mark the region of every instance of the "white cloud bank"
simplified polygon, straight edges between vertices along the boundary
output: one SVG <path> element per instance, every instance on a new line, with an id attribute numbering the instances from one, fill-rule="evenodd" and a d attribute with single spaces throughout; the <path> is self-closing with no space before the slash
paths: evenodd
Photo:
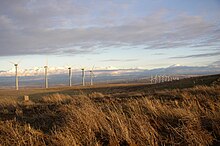
<path id="1" fill-rule="evenodd" d="M 0 56 L 24 55 L 43 54 L 74 54 L 99 53 L 105 49 L 125 47 L 145 46 L 144 49 L 174 49 L 180 47 L 207 47 L 217 49 L 220 47 L 220 22 L 216 21 L 211 21 L 202 16 L 195 16 L 179 13 L 173 15 L 174 11 L 163 9 L 155 12 L 150 15 L 141 17 L 125 17 L 117 13 L 119 11 L 126 11 L 132 2 L 127 4 L 121 3 L 96 1 L 85 4 L 86 3 L 67 0 L 68 1 L 50 1 L 52 0 L 34 1 L 22 0 L 14 2 L 15 1 L 6 0 L 8 1 L 2 1 L 0 7 Z M 93 14 L 95 9 L 98 14 Z M 110 7 L 105 10 L 106 5 Z M 168 19 L 171 14 L 173 17 Z"/>

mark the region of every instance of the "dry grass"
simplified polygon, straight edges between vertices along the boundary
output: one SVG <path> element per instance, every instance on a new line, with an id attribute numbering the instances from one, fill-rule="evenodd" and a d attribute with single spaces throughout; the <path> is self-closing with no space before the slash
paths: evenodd
<path id="1" fill-rule="evenodd" d="M 71 98 L 69 95 L 65 95 L 56 93 L 57 94 L 46 95 L 48 96 L 43 96 L 41 101 L 44 103 L 57 103 L 55 104 L 67 102 L 72 99 Z"/>
<path id="2" fill-rule="evenodd" d="M 0 98 L 0 108 L 6 107 L 7 105 L 7 107 L 10 106 L 14 106 L 14 108 L 17 104 L 17 99 L 13 98 Z"/>
<path id="3" fill-rule="evenodd" d="M 20 124 L 15 120 L 11 120 L 9 121 L 1 121 L 0 124 L 0 133 L 1 145 L 7 145 L 5 146 L 12 145 L 25 145 L 32 146 L 37 145 L 39 146 L 47 144 L 45 142 L 46 138 L 42 132 L 31 128 L 29 124 L 22 125 Z"/>
<path id="4" fill-rule="evenodd" d="M 87 94 L 77 95 L 51 94 L 47 96 L 42 96 L 39 102 L 29 105 L 13 101 L 2 100 L 0 105 L 1 109 L 14 109 L 0 113 L 2 117 L 0 123 L 0 145 L 61 145 L 65 146 L 80 145 L 92 145 L 96 146 L 101 145 L 166 145 L 220 145 L 220 86 L 215 86 L 210 87 L 206 86 L 199 86 L 187 89 L 178 89 L 157 91 L 151 95 L 145 96 L 143 92 L 130 94 L 132 95 L 120 94 L 107 95 L 104 93 L 96 92 Z M 137 98 L 132 98 L 134 96 Z"/>

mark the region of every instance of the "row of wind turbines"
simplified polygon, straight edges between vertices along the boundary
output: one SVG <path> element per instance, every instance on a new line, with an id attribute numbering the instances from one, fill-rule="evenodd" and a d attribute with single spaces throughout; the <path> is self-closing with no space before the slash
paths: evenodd
<path id="1" fill-rule="evenodd" d="M 18 71 L 18 66 L 21 60 L 17 62 L 12 62 L 10 60 L 10 64 L 11 63 L 15 66 L 15 89 L 18 90 L 19 90 L 19 86 Z M 44 67 L 44 88 L 48 88 L 48 61 Z M 94 65 L 90 71 L 89 70 L 90 74 L 90 84 L 92 87 L 93 83 L 93 78 L 95 77 L 94 72 Z M 72 84 L 72 68 L 70 67 L 68 67 L 69 80 L 69 84 L 68 84 L 71 88 Z M 85 86 L 85 68 L 81 68 L 82 74 L 82 86 Z"/>
<path id="2" fill-rule="evenodd" d="M 156 76 L 151 76 L 150 80 L 151 84 L 155 84 L 163 82 L 167 82 L 175 80 L 179 80 L 179 77 L 175 77 L 163 75 L 154 75 Z M 15 89 L 18 90 L 19 90 L 19 86 L 18 71 L 18 66 L 21 60 L 18 62 L 9 62 L 12 63 L 15 67 Z M 48 88 L 48 61 L 47 61 L 45 66 L 44 67 L 44 88 Z M 94 76 L 95 78 L 94 71 L 94 65 L 90 71 L 89 69 L 90 77 L 90 86 L 92 86 L 94 84 L 93 81 Z M 68 69 L 69 81 L 68 85 L 71 87 L 72 85 L 72 68 L 70 67 L 66 68 Z M 81 70 L 82 78 L 81 85 L 84 86 L 85 86 L 85 68 L 82 67 Z"/>
<path id="3" fill-rule="evenodd" d="M 151 76 L 150 80 L 151 84 L 155 84 L 163 82 L 169 82 L 175 80 L 179 80 L 179 77 L 175 77 L 166 75 L 154 75 L 156 76 Z"/>

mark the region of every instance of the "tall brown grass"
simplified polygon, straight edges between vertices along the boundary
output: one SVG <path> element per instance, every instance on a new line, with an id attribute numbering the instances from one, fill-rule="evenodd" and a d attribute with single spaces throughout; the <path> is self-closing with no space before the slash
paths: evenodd
<path id="1" fill-rule="evenodd" d="M 6 118 L 1 118 L 0 127 L 0 145 L 61 145 L 65 146 L 80 145 L 92 145 L 96 146 L 101 145 L 165 145 L 220 145 L 220 86 L 206 87 L 208 86 L 199 86 L 194 88 L 157 91 L 151 95 L 139 97 L 135 94 L 128 95 L 123 94 L 123 98 L 119 94 L 109 95 L 102 93 L 98 93 L 84 94 L 76 96 L 57 94 L 43 96 L 39 102 L 28 106 L 22 103 L 13 103 L 15 110 L 8 111 L 7 113 L 0 112 Z M 7 104 L 5 103 L 1 105 L 1 109 L 7 109 L 12 103 Z M 16 114 L 16 109 L 21 111 L 22 114 Z"/>

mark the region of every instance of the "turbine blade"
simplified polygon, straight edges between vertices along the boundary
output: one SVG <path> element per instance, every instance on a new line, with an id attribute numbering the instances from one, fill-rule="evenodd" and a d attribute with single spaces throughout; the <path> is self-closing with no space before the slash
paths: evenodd
<path id="1" fill-rule="evenodd" d="M 18 59 L 20 60 L 16 63 L 19 64 L 22 60 L 23 59 Z"/>
<path id="2" fill-rule="evenodd" d="M 13 64 L 17 64 L 15 62 L 9 61 L 9 63 Z"/>
<path id="3" fill-rule="evenodd" d="M 68 69 L 69 68 L 71 68 L 73 67 L 69 64 L 67 64 Z"/>
<path id="4" fill-rule="evenodd" d="M 46 66 L 48 66 L 48 56 L 46 59 Z"/>

